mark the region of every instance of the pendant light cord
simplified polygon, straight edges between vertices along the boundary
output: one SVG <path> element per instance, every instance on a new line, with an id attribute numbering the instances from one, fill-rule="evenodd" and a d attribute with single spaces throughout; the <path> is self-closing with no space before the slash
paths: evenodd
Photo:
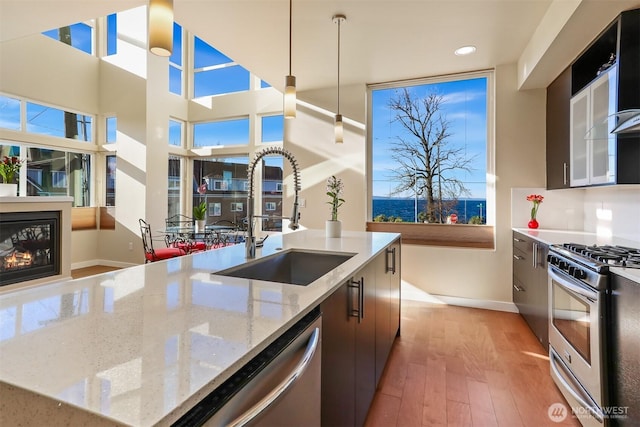
<path id="1" fill-rule="evenodd" d="M 290 0 L 289 3 L 289 74 L 291 77 L 292 73 L 292 0 Z"/>
<path id="2" fill-rule="evenodd" d="M 337 114 L 340 114 L 340 38 L 341 30 L 340 32 L 341 21 L 339 18 L 337 22 L 338 27 L 337 48 L 338 57 L 337 66 Z"/>

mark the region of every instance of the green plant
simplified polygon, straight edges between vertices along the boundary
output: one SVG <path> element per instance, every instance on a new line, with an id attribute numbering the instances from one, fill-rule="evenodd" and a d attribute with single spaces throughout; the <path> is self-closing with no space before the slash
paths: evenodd
<path id="1" fill-rule="evenodd" d="M 199 204 L 193 207 L 193 215 L 195 220 L 204 220 L 206 216 L 207 208 L 206 202 L 204 201 Z"/>
<path id="2" fill-rule="evenodd" d="M 338 221 L 338 208 L 344 204 L 345 200 L 340 197 L 344 187 L 341 179 L 337 179 L 335 176 L 331 176 L 327 181 L 327 194 L 331 200 L 327 203 L 332 206 L 331 211 L 331 221 Z"/>
<path id="3" fill-rule="evenodd" d="M 0 177 L 2 178 L 2 182 L 11 184 L 14 183 L 14 179 L 15 173 L 19 171 L 22 164 L 21 160 L 14 156 L 10 157 L 4 156 L 3 160 L 0 163 Z"/>

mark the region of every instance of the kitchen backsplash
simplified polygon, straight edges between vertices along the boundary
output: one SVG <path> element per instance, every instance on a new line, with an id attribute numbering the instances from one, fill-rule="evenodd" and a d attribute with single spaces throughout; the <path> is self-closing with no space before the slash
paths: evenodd
<path id="1" fill-rule="evenodd" d="M 540 194 L 545 197 L 538 211 L 537 218 L 541 229 L 570 230 L 579 230 L 592 232 L 605 236 L 614 236 L 640 242 L 640 185 L 621 185 L 617 186 L 596 187 L 548 191 L 543 188 L 512 188 L 511 194 L 512 198 L 511 203 L 512 227 L 526 228 L 529 220 L 532 203 L 525 200 L 528 194 Z"/>

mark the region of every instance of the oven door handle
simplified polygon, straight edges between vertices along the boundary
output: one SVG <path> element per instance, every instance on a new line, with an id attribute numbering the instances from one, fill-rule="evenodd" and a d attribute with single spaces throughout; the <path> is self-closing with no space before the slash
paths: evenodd
<path id="1" fill-rule="evenodd" d="M 581 286 L 575 284 L 567 278 L 561 276 L 555 272 L 553 268 L 549 268 L 548 273 L 552 279 L 559 283 L 561 286 L 566 288 L 576 294 L 588 299 L 592 302 L 597 300 L 598 296 L 597 292 L 588 290 Z"/>
<path id="2" fill-rule="evenodd" d="M 561 382 L 563 387 L 576 399 L 579 405 L 587 409 L 595 419 L 601 423 L 603 423 L 603 415 L 599 409 L 585 400 L 585 398 L 579 394 L 560 372 L 557 363 L 563 363 L 559 361 L 559 357 L 553 349 L 550 350 L 550 366 L 557 379 Z"/>

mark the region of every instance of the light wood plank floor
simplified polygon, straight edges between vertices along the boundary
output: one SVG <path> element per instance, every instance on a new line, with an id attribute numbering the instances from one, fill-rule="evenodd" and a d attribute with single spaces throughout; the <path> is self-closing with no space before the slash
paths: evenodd
<path id="1" fill-rule="evenodd" d="M 365 424 L 367 427 L 452 426 L 511 426 L 580 426 L 578 421 L 569 417 L 562 423 L 552 422 L 546 413 L 550 405 L 559 401 L 569 407 L 550 377 L 548 356 L 519 314 L 451 306 L 402 299 L 401 337 L 397 338 Z"/>
<path id="2" fill-rule="evenodd" d="M 99 265 L 95 265 L 97 266 L 92 266 L 88 267 L 75 269 L 71 271 L 71 275 L 73 279 L 75 279 L 89 276 L 102 273 L 121 269 L 118 267 L 114 267 Z"/>

